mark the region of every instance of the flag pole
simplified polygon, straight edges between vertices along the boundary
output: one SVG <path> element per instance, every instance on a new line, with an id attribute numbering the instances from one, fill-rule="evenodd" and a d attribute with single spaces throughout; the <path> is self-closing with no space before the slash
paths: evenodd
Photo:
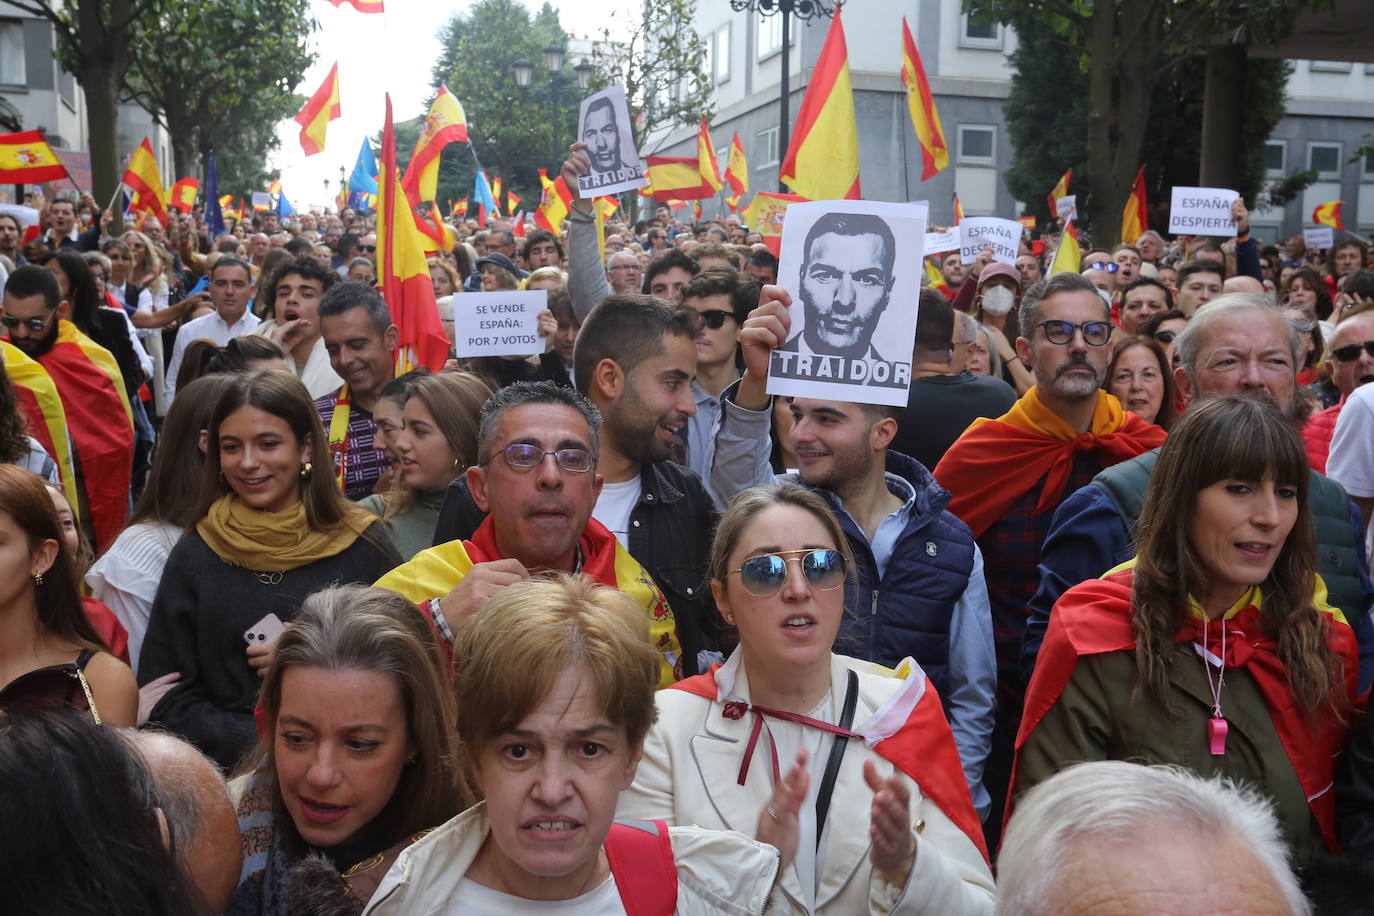
<path id="1" fill-rule="evenodd" d="M 116 183 L 116 186 L 111 198 L 105 209 L 106 210 L 110 210 L 113 214 L 113 206 L 116 200 L 123 189 L 124 185 L 122 181 Z"/>

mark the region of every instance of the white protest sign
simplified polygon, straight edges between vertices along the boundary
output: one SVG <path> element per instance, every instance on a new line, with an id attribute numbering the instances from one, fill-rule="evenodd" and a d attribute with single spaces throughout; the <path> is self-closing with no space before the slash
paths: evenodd
<path id="1" fill-rule="evenodd" d="M 1174 186 L 1172 192 L 1168 230 L 1169 234 L 1196 235 L 1229 235 L 1234 233 L 1235 225 L 1231 215 L 1231 205 L 1240 196 L 1236 190 L 1215 188 L 1182 187 Z"/>
<path id="2" fill-rule="evenodd" d="M 270 208 L 272 203 L 270 193 L 263 191 L 253 191 L 251 197 L 251 204 L 254 209 L 263 209 Z"/>
<path id="3" fill-rule="evenodd" d="M 1332 247 L 1334 243 L 1334 229 L 1330 226 L 1318 226 L 1320 227 L 1307 228 L 1303 229 L 1303 236 L 1306 247 L 1314 249 L 1323 249 Z"/>
<path id="4" fill-rule="evenodd" d="M 972 264 L 985 247 L 992 247 L 994 260 L 1014 265 L 1018 254 L 1023 228 L 1018 221 L 992 217 L 964 218 L 959 224 L 961 263 Z"/>
<path id="5" fill-rule="evenodd" d="M 20 223 L 22 229 L 39 224 L 39 211 L 34 208 L 22 205 L 6 203 L 0 203 L 0 213 L 13 215 Z"/>
<path id="6" fill-rule="evenodd" d="M 956 250 L 960 248 L 960 234 L 957 227 L 941 232 L 926 233 L 924 237 L 924 251 L 927 256 Z"/>
<path id="7" fill-rule="evenodd" d="M 846 200 L 791 203 L 784 224 L 778 282 L 792 292 L 790 338 L 771 354 L 767 390 L 769 394 L 899 406 L 907 404 L 928 211 L 922 205 Z"/>
<path id="8" fill-rule="evenodd" d="M 583 100 L 580 106 L 578 140 L 586 144 L 591 166 L 589 174 L 577 176 L 579 195 L 584 198 L 605 195 L 643 187 L 647 182 L 631 130 L 632 124 L 623 87 L 616 85 L 601 91 Z"/>
<path id="9" fill-rule="evenodd" d="M 1076 218 L 1076 195 L 1064 195 L 1057 199 L 1057 215 L 1062 220 L 1066 220 L 1072 218 Z"/>
<path id="10" fill-rule="evenodd" d="M 523 291 L 465 292 L 453 295 L 453 301 L 456 355 L 460 358 L 484 356 L 524 356 L 540 354 L 546 350 L 546 340 L 538 334 L 538 314 L 547 307 L 547 290 Z"/>

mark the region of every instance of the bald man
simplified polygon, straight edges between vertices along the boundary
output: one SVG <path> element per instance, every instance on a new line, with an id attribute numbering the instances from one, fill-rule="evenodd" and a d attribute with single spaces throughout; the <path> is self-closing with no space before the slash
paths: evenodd
<path id="1" fill-rule="evenodd" d="M 240 875 L 242 859 L 238 821 L 226 784 L 215 764 L 190 744 L 172 735 L 154 731 L 123 730 L 122 735 L 143 759 L 151 774 L 180 863 L 199 891 L 210 912 L 221 913 L 228 908 Z"/>

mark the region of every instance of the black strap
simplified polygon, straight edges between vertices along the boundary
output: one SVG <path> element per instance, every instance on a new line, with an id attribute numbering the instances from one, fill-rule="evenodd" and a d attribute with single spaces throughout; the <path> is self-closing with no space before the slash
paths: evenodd
<path id="1" fill-rule="evenodd" d="M 834 787 L 845 751 L 848 745 L 848 739 L 840 734 L 835 736 L 816 799 L 816 845 L 819 850 Z M 845 698 L 843 703 L 839 726 L 846 729 L 851 728 L 857 704 L 857 674 L 850 668 L 848 675 Z"/>

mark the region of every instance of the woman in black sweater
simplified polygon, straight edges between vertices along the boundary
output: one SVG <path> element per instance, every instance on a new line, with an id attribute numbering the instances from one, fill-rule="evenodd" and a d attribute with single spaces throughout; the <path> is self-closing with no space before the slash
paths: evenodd
<path id="1" fill-rule="evenodd" d="M 150 719 L 187 738 L 228 770 L 256 739 L 253 712 L 260 678 L 271 661 L 270 644 L 281 624 L 293 618 L 307 595 L 332 583 L 371 583 L 399 562 L 378 519 L 343 498 L 335 484 L 323 430 L 306 388 L 291 374 L 270 370 L 242 377 L 222 395 L 211 416 L 198 520 L 171 552 L 155 599 L 139 666 L 141 684 L 175 671 L 181 680 L 153 709 Z"/>

